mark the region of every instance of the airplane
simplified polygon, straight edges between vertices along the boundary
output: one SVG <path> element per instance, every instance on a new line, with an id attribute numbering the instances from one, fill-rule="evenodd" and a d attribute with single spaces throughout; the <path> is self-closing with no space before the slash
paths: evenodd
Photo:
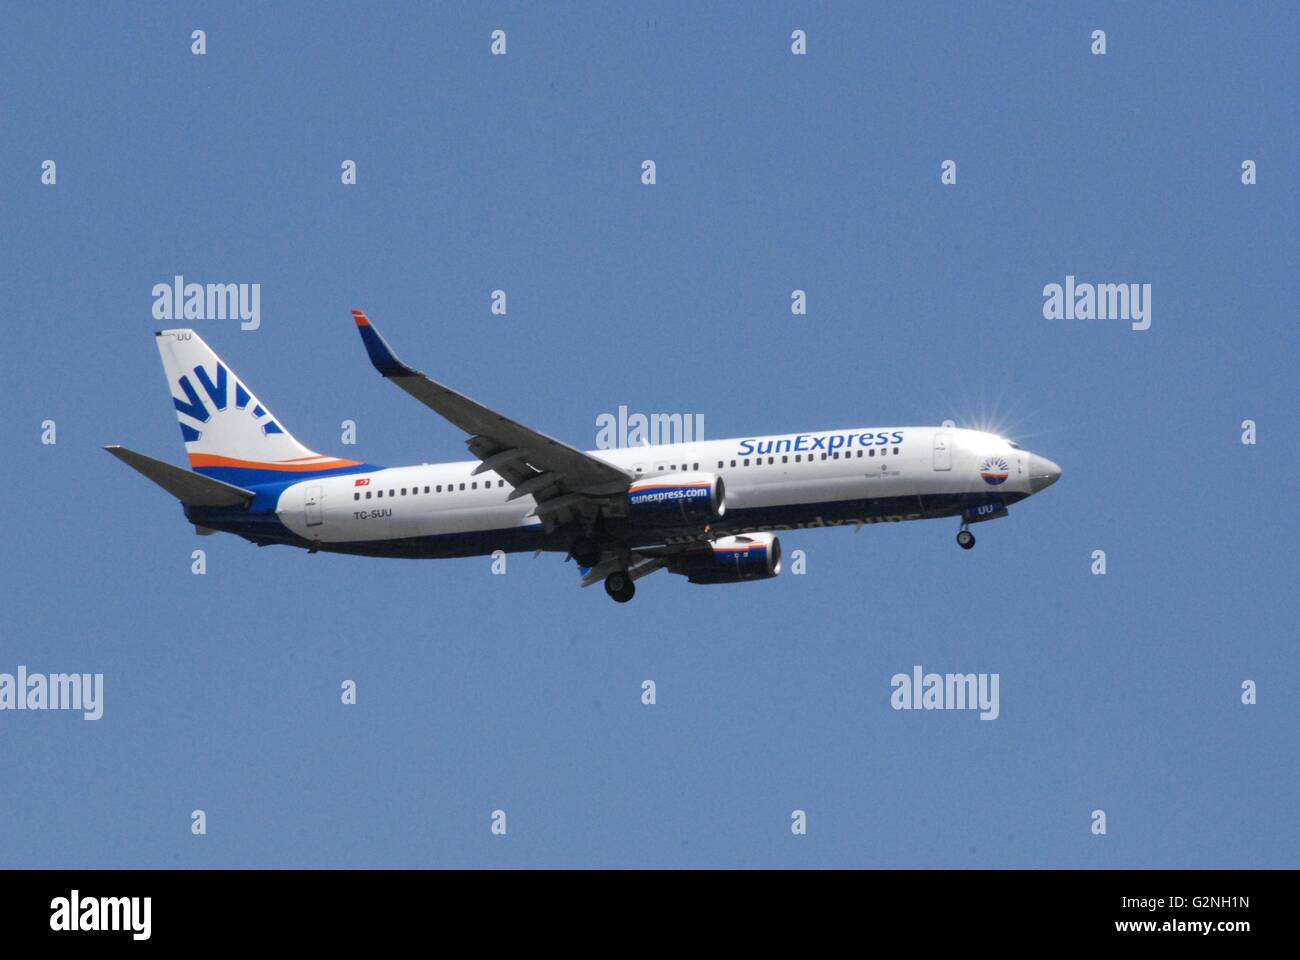
<path id="1" fill-rule="evenodd" d="M 302 445 L 192 329 L 169 329 L 155 334 L 189 460 L 189 471 L 114 444 L 104 449 L 177 498 L 197 533 L 231 532 L 260 546 L 286 544 L 308 550 L 377 557 L 448 558 L 530 551 L 563 552 L 579 566 L 582 587 L 602 582 L 610 597 L 623 604 L 633 598 L 636 581 L 661 568 L 701 585 L 772 579 L 781 573 L 781 545 L 776 531 L 940 518 L 960 518 L 957 543 L 967 551 L 976 543 L 970 525 L 1007 516 L 1009 507 L 1055 483 L 1061 467 L 995 433 L 955 427 L 869 427 L 587 451 L 580 450 L 489 409 L 401 362 L 362 310 L 352 315 L 371 362 L 381 375 L 466 433 L 471 460 L 392 467 L 319 454 Z"/>

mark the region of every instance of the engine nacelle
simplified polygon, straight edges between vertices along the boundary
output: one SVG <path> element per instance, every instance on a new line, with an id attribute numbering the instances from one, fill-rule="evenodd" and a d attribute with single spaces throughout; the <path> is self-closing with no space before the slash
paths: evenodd
<path id="1" fill-rule="evenodd" d="M 781 548 L 779 538 L 771 533 L 755 533 L 720 538 L 707 546 L 711 548 L 706 552 L 693 552 L 674 561 L 669 567 L 672 571 L 686 576 L 690 582 L 700 584 L 731 583 L 767 579 L 779 575 L 781 568 Z"/>
<path id="2" fill-rule="evenodd" d="M 632 523 L 642 526 L 670 526 L 709 522 L 723 516 L 725 512 L 725 494 L 723 479 L 711 473 L 676 473 L 637 481 L 630 486 L 627 496 L 628 516 Z"/>

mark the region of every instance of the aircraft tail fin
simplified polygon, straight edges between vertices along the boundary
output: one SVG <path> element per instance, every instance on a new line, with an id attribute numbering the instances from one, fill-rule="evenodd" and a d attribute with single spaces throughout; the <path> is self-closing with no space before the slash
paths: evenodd
<path id="1" fill-rule="evenodd" d="M 193 329 L 160 330 L 155 334 L 192 470 L 202 475 L 243 487 L 378 469 L 370 464 L 318 454 L 297 441 Z"/>
<path id="2" fill-rule="evenodd" d="M 253 492 L 149 457 L 121 446 L 111 445 L 103 448 L 108 452 L 186 504 L 194 506 L 227 507 L 247 505 L 255 496 Z"/>

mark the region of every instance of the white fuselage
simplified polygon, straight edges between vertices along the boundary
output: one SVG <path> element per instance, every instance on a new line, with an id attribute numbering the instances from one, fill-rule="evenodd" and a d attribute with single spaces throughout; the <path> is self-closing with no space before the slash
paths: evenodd
<path id="1" fill-rule="evenodd" d="M 876 427 L 592 451 L 590 455 L 628 471 L 637 480 L 685 472 L 713 473 L 725 481 L 726 513 L 714 530 L 731 533 L 955 515 L 965 507 L 985 503 L 1010 504 L 1031 494 L 1031 454 L 993 434 L 966 429 L 938 427 Z M 467 461 L 399 467 L 302 481 L 284 488 L 274 510 L 281 523 L 296 535 L 325 549 L 390 540 L 443 540 L 454 545 L 445 556 L 539 547 L 525 532 L 542 530 L 532 495 L 511 500 L 512 487 L 494 472 L 473 473 L 480 461 Z"/>

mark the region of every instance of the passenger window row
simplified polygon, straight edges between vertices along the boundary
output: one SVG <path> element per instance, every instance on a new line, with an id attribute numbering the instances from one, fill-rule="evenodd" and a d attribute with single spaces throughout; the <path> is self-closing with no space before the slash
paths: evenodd
<path id="1" fill-rule="evenodd" d="M 419 495 L 422 489 L 418 486 L 411 487 L 390 488 L 387 492 L 389 498 L 400 496 L 415 495 Z M 438 493 L 444 492 L 444 485 L 423 485 L 423 494 Z M 467 486 L 465 482 L 457 484 L 445 484 L 446 492 L 466 491 Z M 480 481 L 471 481 L 468 489 L 475 490 L 479 489 Z M 385 493 L 382 489 L 373 493 L 374 498 L 380 499 L 384 498 Z M 483 488 L 488 489 L 492 487 L 492 480 L 482 481 Z M 354 491 L 354 500 L 362 499 L 362 491 Z M 501 479 L 496 481 L 496 486 L 502 489 L 505 485 L 505 481 Z M 364 499 L 372 499 L 372 491 L 366 490 L 364 494 Z"/>
<path id="2" fill-rule="evenodd" d="M 886 447 L 827 452 L 818 454 L 808 453 L 805 461 L 812 464 L 819 456 L 822 461 L 829 459 L 873 457 L 899 453 L 899 446 L 891 449 Z M 746 467 L 764 465 L 764 457 L 730 459 L 730 467 L 735 468 L 739 465 Z M 390 488 L 387 492 L 389 498 L 421 494 L 421 487 Z M 423 485 L 423 494 L 444 493 L 444 485 Z M 467 484 L 463 482 L 458 484 L 446 484 L 446 492 L 466 491 Z M 366 490 L 363 499 L 384 498 L 384 490 L 373 491 Z M 657 470 L 673 472 L 678 471 L 678 465 L 672 463 L 666 467 L 658 464 Z M 680 465 L 682 470 L 693 469 L 698 471 L 701 465 L 697 462 L 692 465 L 685 463 Z M 804 462 L 804 454 L 793 454 L 795 464 Z M 790 463 L 790 454 L 781 455 L 781 464 Z M 776 456 L 767 456 L 766 463 L 773 466 L 776 462 Z M 479 482 L 471 481 L 468 488 L 476 491 L 479 487 Z M 503 488 L 506 484 L 502 478 L 496 481 L 496 487 Z M 354 500 L 362 499 L 362 491 L 354 491 Z M 482 481 L 484 489 L 491 488 L 492 481 Z M 717 469 L 723 469 L 727 462 L 718 460 Z"/>
<path id="3" fill-rule="evenodd" d="M 855 450 L 824 452 L 820 453 L 820 460 L 835 459 L 847 459 L 868 457 L 885 456 L 891 454 L 891 449 L 887 447 L 876 448 L 872 447 L 865 450 L 861 448 Z M 739 460 L 733 458 L 730 462 L 730 467 L 734 468 L 740 465 L 746 467 L 764 465 L 764 457 L 756 457 Z M 794 454 L 794 463 L 804 462 L 804 454 Z M 772 466 L 776 461 L 775 456 L 768 456 L 765 463 Z M 789 463 L 791 454 L 781 455 L 781 463 Z M 811 463 L 815 462 L 817 455 L 809 453 L 806 462 Z M 717 462 L 717 469 L 723 469 L 726 462 L 721 460 Z M 899 447 L 892 447 L 892 455 L 899 455 Z"/>

